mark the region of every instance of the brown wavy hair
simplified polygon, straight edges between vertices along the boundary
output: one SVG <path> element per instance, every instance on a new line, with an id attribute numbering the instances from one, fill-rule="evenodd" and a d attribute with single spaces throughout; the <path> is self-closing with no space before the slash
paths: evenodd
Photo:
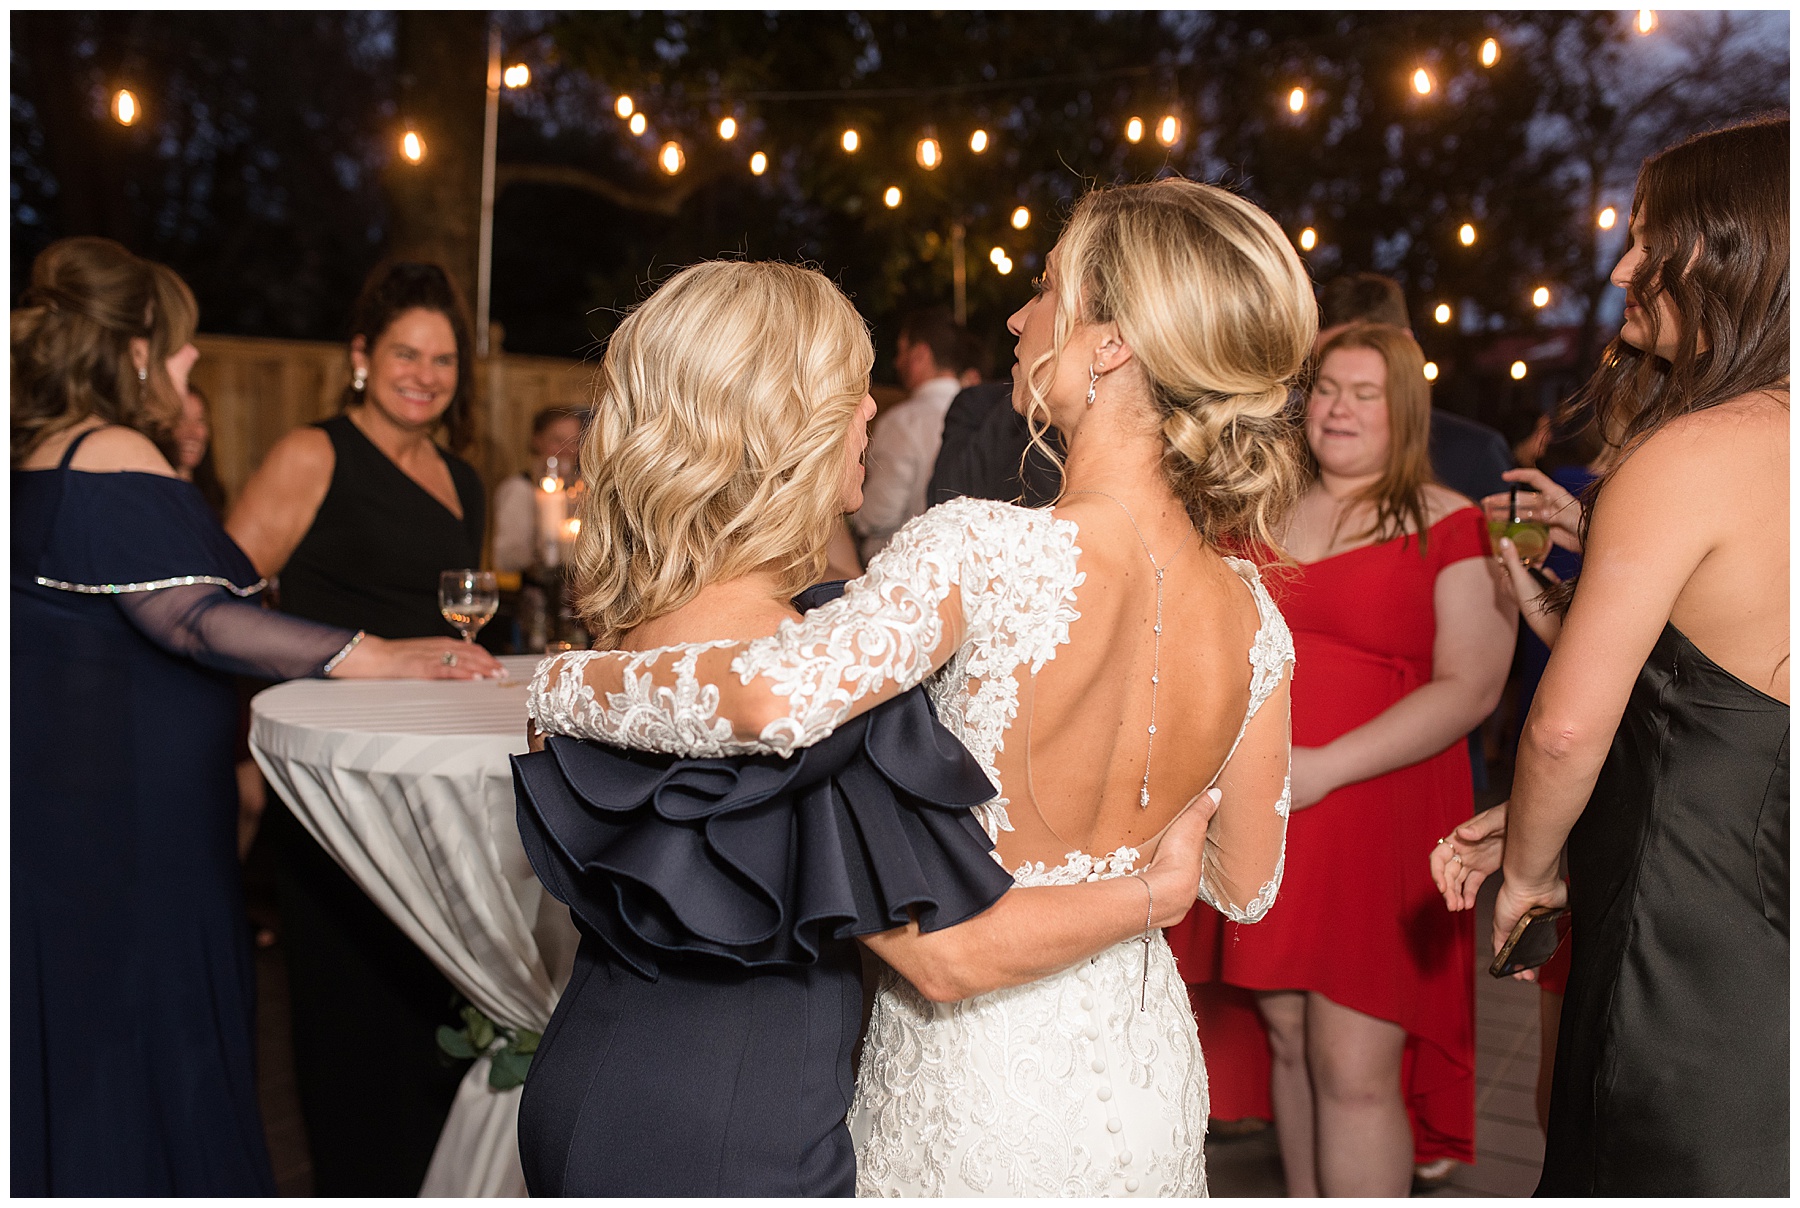
<path id="1" fill-rule="evenodd" d="M 1429 529 L 1425 487 L 1435 480 L 1429 457 L 1430 389 L 1424 374 L 1425 357 L 1420 346 L 1407 330 L 1385 323 L 1355 323 L 1332 336 L 1319 350 L 1318 365 L 1335 350 L 1358 348 L 1374 351 L 1382 358 L 1386 379 L 1384 390 L 1389 427 L 1389 447 L 1385 466 L 1378 480 L 1351 498 L 1374 506 L 1374 517 L 1369 527 L 1355 538 L 1383 541 L 1408 534 L 1408 525 L 1418 536 L 1421 557 L 1426 550 Z M 1313 478 L 1317 478 L 1318 466 L 1309 445 L 1305 460 Z"/>
<path id="2" fill-rule="evenodd" d="M 1759 390 L 1785 385 L 1789 375 L 1789 121 L 1785 115 L 1766 117 L 1692 136 L 1650 157 L 1640 170 L 1632 207 L 1634 224 L 1640 218 L 1645 253 L 1627 288 L 1649 330 L 1651 348 L 1660 341 L 1659 293 L 1666 295 L 1682 321 L 1677 347 L 1670 360 L 1616 338 L 1604 350 L 1599 368 L 1565 407 L 1563 413 L 1614 437 L 1609 467 L 1584 493 L 1583 539 L 1598 496 L 1622 460 L 1671 421 Z M 1550 605 L 1565 610 L 1574 593 L 1573 579 L 1549 593 Z"/>
<path id="3" fill-rule="evenodd" d="M 77 236 L 55 242 L 34 260 L 29 287 L 11 321 L 11 460 L 15 468 L 44 441 L 93 417 L 142 432 L 173 460 L 172 434 L 184 405 L 167 373 L 165 361 L 193 340 L 198 308 L 190 289 L 172 269 L 137 256 L 110 239 Z M 129 352 L 133 339 L 144 339 L 149 347 L 146 379 L 140 381 Z"/>
<path id="4" fill-rule="evenodd" d="M 1164 440 L 1162 470 L 1202 539 L 1212 545 L 1280 554 L 1279 532 L 1304 489 L 1303 440 L 1286 401 L 1306 368 L 1317 329 L 1318 309 L 1307 272 L 1278 225 L 1262 209 L 1226 190 L 1177 177 L 1094 191 L 1078 202 L 1058 243 L 1061 259 L 1051 349 L 1025 370 L 1026 411 L 1036 447 L 1061 466 L 1043 435 L 1048 430 L 1047 382 L 1077 322 L 1117 323 L 1145 376 Z"/>
<path id="5" fill-rule="evenodd" d="M 352 309 L 349 338 L 363 337 L 366 352 L 371 355 L 377 342 L 399 316 L 409 310 L 422 309 L 442 315 L 451 326 L 457 350 L 457 384 L 451 402 L 438 421 L 452 450 L 460 453 L 472 445 L 475 436 L 474 397 L 474 358 L 468 309 L 448 273 L 438 264 L 398 261 L 377 266 L 368 276 Z M 346 385 L 339 410 L 363 403 L 365 394 Z"/>

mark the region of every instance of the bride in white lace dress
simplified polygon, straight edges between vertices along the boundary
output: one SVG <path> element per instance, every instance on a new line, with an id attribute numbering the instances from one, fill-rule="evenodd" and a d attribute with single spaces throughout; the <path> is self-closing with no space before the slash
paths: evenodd
<path id="1" fill-rule="evenodd" d="M 626 652 L 576 652 L 545 661 L 531 687 L 530 712 L 540 730 L 683 755 L 792 751 L 819 741 L 849 718 L 924 680 L 945 725 L 963 741 L 999 790 L 978 812 L 1018 886 L 1067 884 L 1130 875 L 1187 804 L 1216 784 L 1224 798 L 1208 829 L 1200 896 L 1239 922 L 1259 919 L 1279 888 L 1287 812 L 1289 635 L 1254 566 L 1222 549 L 1276 549 L 1272 536 L 1299 489 L 1299 454 L 1284 403 L 1311 347 L 1317 316 L 1308 278 L 1277 224 L 1249 203 L 1211 186 L 1170 179 L 1089 194 L 1075 210 L 1034 297 L 1014 318 L 1017 405 L 1058 427 L 1068 445 L 1063 498 L 1053 511 L 958 499 L 912 521 L 842 596 L 763 637 Z M 851 1110 L 859 1194 L 1203 1195 L 1206 1079 L 1191 1008 L 1161 932 L 1120 943 L 1071 968 L 1013 987 L 976 994 L 903 958 L 917 924 L 864 940 L 915 980 L 883 975 Z"/>

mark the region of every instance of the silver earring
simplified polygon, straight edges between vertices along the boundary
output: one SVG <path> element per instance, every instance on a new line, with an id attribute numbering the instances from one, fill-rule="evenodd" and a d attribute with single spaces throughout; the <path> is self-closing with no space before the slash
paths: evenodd
<path id="1" fill-rule="evenodd" d="M 136 369 L 137 379 L 142 383 L 147 381 L 147 369 L 140 367 Z"/>
<path id="2" fill-rule="evenodd" d="M 367 370 L 358 366 L 353 373 L 352 387 L 353 391 L 360 393 L 365 389 L 367 378 Z"/>
<path id="3" fill-rule="evenodd" d="M 1100 371 L 1090 365 L 1090 384 L 1086 396 L 1086 406 L 1090 408 L 1096 403 L 1097 384 L 1100 376 Z"/>

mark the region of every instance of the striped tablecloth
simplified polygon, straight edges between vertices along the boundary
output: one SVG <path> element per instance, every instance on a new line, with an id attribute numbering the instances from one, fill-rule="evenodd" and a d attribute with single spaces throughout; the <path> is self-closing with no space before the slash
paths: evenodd
<path id="1" fill-rule="evenodd" d="M 261 692 L 252 703 L 251 748 L 266 776 L 303 824 L 370 897 L 432 960 L 471 1002 L 499 1024 L 543 1031 L 571 964 L 577 938 L 565 907 L 543 893 L 519 845 L 508 756 L 526 751 L 524 696 L 537 656 L 504 658 L 511 678 L 505 681 L 292 681 Z M 488 1062 L 478 1061 L 462 1083 L 421 1190 L 424 1195 L 524 1195 L 516 1142 L 518 1088 L 498 1093 L 487 1085 Z"/>

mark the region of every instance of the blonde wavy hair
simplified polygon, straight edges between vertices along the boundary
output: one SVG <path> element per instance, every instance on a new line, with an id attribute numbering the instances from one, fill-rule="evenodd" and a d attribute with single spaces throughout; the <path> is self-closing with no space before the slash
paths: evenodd
<path id="1" fill-rule="evenodd" d="M 844 295 L 821 273 L 785 263 L 716 262 L 697 263 L 675 275 L 625 319 L 612 337 L 600 368 L 596 406 L 582 445 L 584 490 L 573 568 L 577 608 L 602 649 L 616 646 L 624 632 L 690 602 L 703 587 L 765 567 L 775 569 L 781 590 L 790 595 L 819 580 L 831 531 L 841 516 L 846 443 L 852 419 L 867 392 L 874 358 L 867 327 Z"/>
<path id="2" fill-rule="evenodd" d="M 1035 443 L 1054 459 L 1041 437 L 1048 426 L 1047 385 L 1077 322 L 1116 324 L 1145 376 L 1164 440 L 1163 471 L 1206 542 L 1281 555 L 1278 534 L 1306 485 L 1303 435 L 1287 402 L 1307 367 L 1318 324 L 1318 309 L 1306 270 L 1278 225 L 1261 209 L 1224 189 L 1178 178 L 1091 191 L 1078 202 L 1060 239 L 1052 348 L 1026 369 L 1026 404 Z"/>

